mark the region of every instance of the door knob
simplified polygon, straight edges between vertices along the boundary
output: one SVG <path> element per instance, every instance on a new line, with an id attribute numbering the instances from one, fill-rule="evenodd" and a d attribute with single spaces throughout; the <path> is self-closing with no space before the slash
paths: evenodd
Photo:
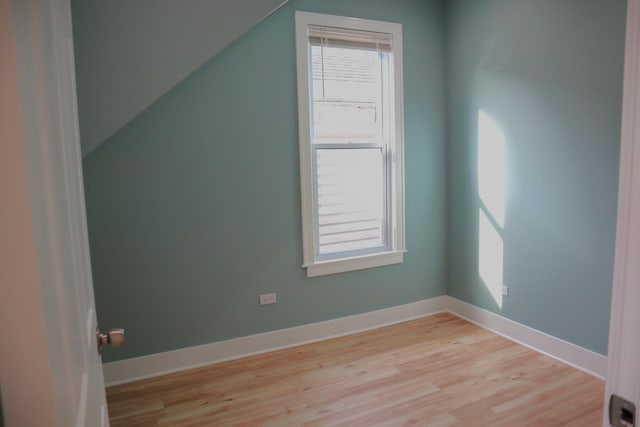
<path id="1" fill-rule="evenodd" d="M 103 345 L 110 345 L 113 347 L 120 347 L 124 346 L 125 340 L 125 333 L 124 329 L 118 328 L 110 329 L 108 333 L 102 334 L 96 327 L 97 349 L 99 354 L 101 354 L 101 349 Z"/>

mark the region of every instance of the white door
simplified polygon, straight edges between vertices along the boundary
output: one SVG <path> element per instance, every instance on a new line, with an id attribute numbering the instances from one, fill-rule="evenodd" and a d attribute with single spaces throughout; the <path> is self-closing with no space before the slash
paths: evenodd
<path id="1" fill-rule="evenodd" d="M 614 419 L 613 425 L 633 425 L 640 426 L 637 412 L 640 407 L 640 0 L 628 0 L 627 18 L 623 102 L 618 212 L 614 279 L 612 297 L 604 419 L 603 424 L 609 427 L 609 402 L 612 395 L 616 395 L 635 405 L 636 413 L 631 415 L 630 406 L 625 409 L 626 413 L 622 414 L 622 408 L 614 408 L 612 415 Z M 629 418 L 634 417 L 632 424 Z"/>
<path id="2" fill-rule="evenodd" d="M 2 280 L 2 296 L 0 304 L 0 329 L 2 336 L 0 381 L 4 418 L 7 426 L 108 426 L 101 360 L 96 349 L 96 317 L 90 267 L 77 117 L 70 0 L 2 0 L 0 7 L 0 111 L 2 122 L 0 129 L 0 201 L 2 205 L 0 248 L 0 276 Z"/>

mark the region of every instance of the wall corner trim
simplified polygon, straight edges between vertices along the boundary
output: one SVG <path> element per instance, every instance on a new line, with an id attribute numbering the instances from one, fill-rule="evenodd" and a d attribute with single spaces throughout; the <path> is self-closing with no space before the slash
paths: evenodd
<path id="1" fill-rule="evenodd" d="M 424 317 L 444 311 L 446 296 L 439 296 L 402 305 L 310 324 L 268 332 L 192 347 L 102 364 L 106 386 L 111 386 L 186 370 L 282 349 L 366 331 Z"/>
<path id="2" fill-rule="evenodd" d="M 197 346 L 102 364 L 106 386 L 112 386 L 209 365 L 240 358 L 352 334 L 412 320 L 443 312 L 449 312 L 479 326 L 601 379 L 605 378 L 607 360 L 604 356 L 477 307 L 448 296 L 439 296 L 402 305 L 330 320 Z"/>
<path id="3" fill-rule="evenodd" d="M 446 295 L 444 299 L 446 305 L 445 310 L 476 325 L 559 361 L 600 379 L 605 379 L 607 368 L 607 357 L 595 352 L 514 321 L 486 310 Z"/>

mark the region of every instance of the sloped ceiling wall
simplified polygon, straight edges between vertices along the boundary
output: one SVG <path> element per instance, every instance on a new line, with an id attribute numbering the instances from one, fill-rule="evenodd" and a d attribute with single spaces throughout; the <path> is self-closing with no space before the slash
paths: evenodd
<path id="1" fill-rule="evenodd" d="M 288 0 L 120 0 L 100 1 L 72 0 L 79 116 L 83 156 L 90 152 L 171 88 L 209 59 Z"/>

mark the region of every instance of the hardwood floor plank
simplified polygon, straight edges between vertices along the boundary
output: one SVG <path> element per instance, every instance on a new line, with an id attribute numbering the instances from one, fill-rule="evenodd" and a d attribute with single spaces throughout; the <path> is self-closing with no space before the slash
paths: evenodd
<path id="1" fill-rule="evenodd" d="M 112 426 L 233 426 L 324 426 L 328 425 L 363 426 L 383 425 L 474 426 L 579 426 L 600 425 L 604 382 L 449 314 L 439 314 L 421 319 L 357 334 L 118 386 L 106 389 Z"/>

